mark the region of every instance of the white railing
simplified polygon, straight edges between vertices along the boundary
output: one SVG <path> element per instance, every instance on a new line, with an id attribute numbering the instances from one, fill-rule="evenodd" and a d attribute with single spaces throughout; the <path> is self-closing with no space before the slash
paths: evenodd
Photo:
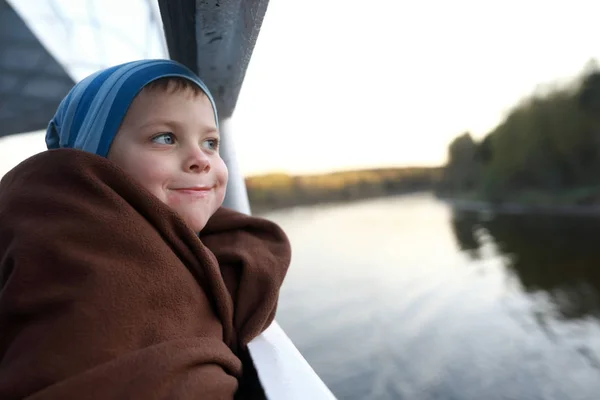
<path id="1" fill-rule="evenodd" d="M 263 333 L 249 343 L 248 347 L 262 386 L 268 399 L 273 400 L 330 400 L 335 398 L 331 392 L 297 349 L 275 320 Z M 225 206 L 247 214 L 251 213 L 244 179 L 238 164 L 234 147 L 230 120 L 220 121 L 221 139 L 221 155 L 229 169 L 229 177 Z"/>

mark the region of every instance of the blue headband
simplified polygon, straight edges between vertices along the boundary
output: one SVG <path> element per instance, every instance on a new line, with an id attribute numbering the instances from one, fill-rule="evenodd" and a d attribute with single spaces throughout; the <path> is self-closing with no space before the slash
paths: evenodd
<path id="1" fill-rule="evenodd" d="M 61 102 L 55 115 L 48 125 L 46 136 L 47 149 L 70 148 L 83 150 L 106 157 L 112 142 L 131 103 L 142 88 L 151 82 L 161 78 L 170 77 L 184 78 L 196 84 L 208 97 L 213 107 L 215 120 L 218 129 L 218 117 L 214 100 L 207 87 L 191 70 L 180 64 L 170 60 L 141 60 L 118 65 L 98 72 L 77 83 Z"/>

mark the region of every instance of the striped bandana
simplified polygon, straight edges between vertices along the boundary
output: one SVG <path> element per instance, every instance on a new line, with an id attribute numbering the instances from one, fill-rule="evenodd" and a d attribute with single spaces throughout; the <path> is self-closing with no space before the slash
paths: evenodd
<path id="1" fill-rule="evenodd" d="M 218 129 L 218 117 L 214 100 L 207 87 L 191 70 L 176 62 L 169 60 L 140 60 L 119 65 L 94 73 L 76 84 L 62 101 L 55 115 L 48 125 L 46 136 L 47 149 L 70 148 L 82 150 L 106 157 L 112 142 L 131 103 L 142 88 L 151 82 L 161 78 L 170 77 L 184 78 L 196 84 L 205 92 L 213 107 L 215 120 Z"/>

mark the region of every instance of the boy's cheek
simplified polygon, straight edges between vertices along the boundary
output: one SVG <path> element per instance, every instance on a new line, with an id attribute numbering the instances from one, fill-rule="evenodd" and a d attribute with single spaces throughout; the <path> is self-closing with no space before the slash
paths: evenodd
<path id="1" fill-rule="evenodd" d="M 224 186 L 227 184 L 228 180 L 228 169 L 224 161 L 220 158 L 218 160 L 217 166 L 218 164 L 217 173 L 217 178 L 220 184 Z"/>

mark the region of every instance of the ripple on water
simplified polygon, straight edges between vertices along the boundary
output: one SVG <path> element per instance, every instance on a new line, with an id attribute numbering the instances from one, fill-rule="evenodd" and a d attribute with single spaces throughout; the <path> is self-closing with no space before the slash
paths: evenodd
<path id="1" fill-rule="evenodd" d="M 472 216 L 455 215 L 443 204 L 428 196 L 419 195 L 342 205 L 281 211 L 267 216 L 282 225 L 292 240 L 294 251 L 293 264 L 282 291 L 277 319 L 316 371 L 340 399 L 541 399 L 592 400 L 600 393 L 600 329 L 594 313 L 600 280 L 588 274 L 587 288 L 568 285 L 573 274 L 586 270 L 580 255 L 585 254 L 595 263 L 600 256 L 592 244 L 582 248 L 579 242 L 560 243 L 564 223 L 540 222 L 540 234 L 530 231 L 537 223 L 488 219 L 481 221 Z M 530 242 L 537 235 L 552 246 Z M 570 223 L 568 237 L 578 237 L 574 227 Z M 586 227 L 586 235 L 600 233 L 599 229 Z M 556 236 L 549 236 L 555 224 L 559 225 Z M 560 264 L 545 265 L 554 259 L 563 260 Z M 570 248 L 555 256 L 551 252 Z M 580 258 L 569 264 L 572 254 Z"/>

